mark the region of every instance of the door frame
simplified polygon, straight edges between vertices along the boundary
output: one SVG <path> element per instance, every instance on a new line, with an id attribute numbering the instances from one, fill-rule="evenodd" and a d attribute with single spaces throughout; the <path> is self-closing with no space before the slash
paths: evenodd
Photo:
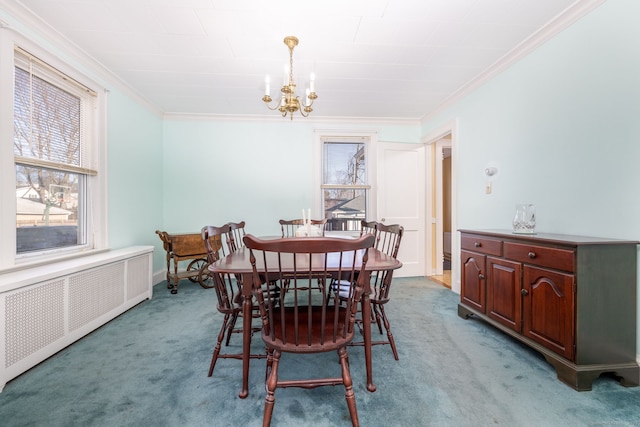
<path id="1" fill-rule="evenodd" d="M 460 294 L 460 278 L 459 235 L 457 231 L 457 169 L 458 147 L 458 119 L 455 119 L 428 133 L 421 141 L 426 145 L 432 145 L 450 135 L 451 153 L 451 227 L 452 231 L 451 256 L 452 281 L 451 286 L 452 291 Z M 427 275 L 435 275 L 437 270 L 434 264 L 443 258 L 442 236 L 438 236 L 438 229 L 441 235 L 443 229 L 442 220 L 442 200 L 438 200 L 429 193 L 436 189 L 437 181 L 442 183 L 442 176 L 437 177 L 435 170 L 427 174 L 427 188 L 426 203 L 427 211 L 425 228 L 426 232 L 426 240 L 425 244 L 427 263 Z M 436 164 L 435 159 L 431 158 L 436 150 L 426 150 L 429 168 Z M 436 242 L 436 250 L 432 242 Z M 441 166 L 437 172 L 441 173 Z"/>
<path id="2" fill-rule="evenodd" d="M 450 135 L 447 135 L 435 142 L 435 156 L 434 160 L 435 166 L 435 243 L 435 275 L 443 275 L 444 245 L 444 239 L 443 235 L 444 229 L 444 193 L 443 189 L 444 177 L 444 148 L 451 148 Z"/>

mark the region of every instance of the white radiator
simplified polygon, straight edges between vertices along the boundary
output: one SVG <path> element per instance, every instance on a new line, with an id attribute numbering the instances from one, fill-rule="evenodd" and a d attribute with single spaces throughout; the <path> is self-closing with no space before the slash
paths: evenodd
<path id="1" fill-rule="evenodd" d="M 152 298 L 152 245 L 116 250 L 0 275 L 0 392 L 7 382 L 144 300 Z"/>

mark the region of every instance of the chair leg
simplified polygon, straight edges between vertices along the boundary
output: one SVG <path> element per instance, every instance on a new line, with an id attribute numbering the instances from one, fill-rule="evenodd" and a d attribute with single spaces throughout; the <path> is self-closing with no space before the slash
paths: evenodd
<path id="1" fill-rule="evenodd" d="M 231 336 L 235 327 L 236 322 L 238 317 L 238 313 L 235 313 L 231 315 L 231 319 L 228 326 L 227 337 L 226 336 L 225 346 L 228 346 L 230 341 Z"/>
<path id="2" fill-rule="evenodd" d="M 227 328 L 227 324 L 229 320 L 230 315 L 226 314 L 223 319 L 222 326 L 218 335 L 217 341 L 215 345 L 209 370 L 208 377 L 211 377 L 217 360 L 221 349 L 221 344 L 224 338 L 225 332 Z"/>
<path id="3" fill-rule="evenodd" d="M 390 324 L 386 315 L 383 305 L 380 305 L 379 308 L 385 328 L 387 333 L 387 337 L 393 353 L 394 355 L 395 360 L 399 360 L 394 338 L 390 328 Z"/>
<path id="4" fill-rule="evenodd" d="M 265 374 L 265 385 L 267 381 L 272 370 L 273 360 L 273 350 L 268 348 L 266 348 L 266 352 L 267 356 Z"/>
<path id="5" fill-rule="evenodd" d="M 359 425 L 355 396 L 352 385 L 352 379 L 349 368 L 348 355 L 346 347 L 343 347 L 338 350 L 342 371 L 342 378 L 345 389 L 345 396 L 353 427 L 358 427 Z"/>
<path id="6" fill-rule="evenodd" d="M 265 385 L 267 394 L 266 393 L 263 421 L 263 427 L 269 427 L 271 422 L 275 401 L 275 391 L 277 386 L 278 378 L 277 372 L 281 354 L 279 350 L 272 350 L 272 366 Z"/>

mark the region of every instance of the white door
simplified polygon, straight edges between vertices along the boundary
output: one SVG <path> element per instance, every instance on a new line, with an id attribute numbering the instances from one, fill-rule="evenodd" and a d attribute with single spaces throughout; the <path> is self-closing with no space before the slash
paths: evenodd
<path id="1" fill-rule="evenodd" d="M 424 276 L 425 272 L 425 176 L 425 146 L 421 144 L 387 143 L 378 143 L 377 172 L 377 216 L 379 221 L 388 224 L 401 224 L 404 228 L 404 234 L 399 251 L 398 258 L 403 264 L 402 268 L 393 274 L 397 277 Z"/>

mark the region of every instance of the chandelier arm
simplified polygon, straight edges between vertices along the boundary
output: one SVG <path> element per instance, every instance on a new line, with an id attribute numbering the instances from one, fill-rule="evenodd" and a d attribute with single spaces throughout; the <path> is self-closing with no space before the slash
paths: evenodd
<path id="1" fill-rule="evenodd" d="M 300 104 L 304 107 L 312 107 L 314 103 L 314 99 L 312 99 L 308 97 L 305 98 L 308 99 L 309 99 L 309 104 L 302 103 Z"/>
<path id="2" fill-rule="evenodd" d="M 302 107 L 299 111 L 302 117 L 306 117 L 305 118 L 309 116 L 312 110 L 309 105 L 303 109 Z"/>
<path id="3" fill-rule="evenodd" d="M 273 108 L 272 106 L 271 108 L 270 103 L 265 102 L 265 104 L 269 110 L 274 111 L 279 109 L 281 105 L 281 101 L 279 101 Z"/>

